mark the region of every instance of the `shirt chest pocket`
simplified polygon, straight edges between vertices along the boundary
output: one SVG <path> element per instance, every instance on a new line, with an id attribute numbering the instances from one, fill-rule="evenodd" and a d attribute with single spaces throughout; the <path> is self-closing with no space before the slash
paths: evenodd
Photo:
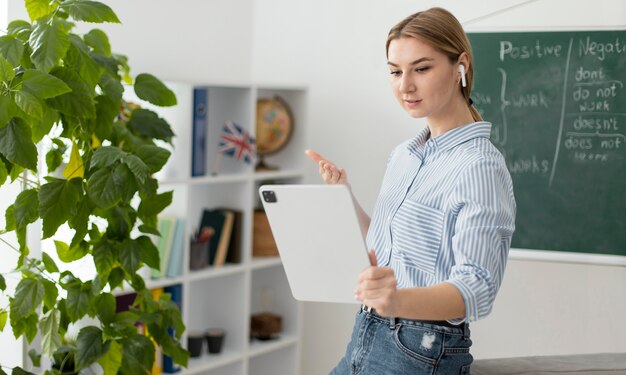
<path id="1" fill-rule="evenodd" d="M 411 200 L 406 199 L 403 203 L 395 215 L 392 226 L 392 232 L 393 248 L 396 256 L 405 262 L 408 266 L 413 267 L 430 274 L 434 274 L 439 252 L 441 246 L 444 223 L 444 212 L 438 209 L 427 206 Z"/>

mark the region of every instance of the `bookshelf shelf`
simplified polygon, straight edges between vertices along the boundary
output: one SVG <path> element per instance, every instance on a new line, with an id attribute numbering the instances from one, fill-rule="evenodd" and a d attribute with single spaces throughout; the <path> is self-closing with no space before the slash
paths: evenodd
<path id="1" fill-rule="evenodd" d="M 206 353 L 206 342 L 202 357 L 190 359 L 188 367 L 179 374 L 228 375 L 248 375 L 254 374 L 291 375 L 299 372 L 301 306 L 291 295 L 279 257 L 253 257 L 254 210 L 260 207 L 257 189 L 263 183 L 300 183 L 303 177 L 302 166 L 306 165 L 305 155 L 306 87 L 280 87 L 276 85 L 240 85 L 168 83 L 179 99 L 176 108 L 165 108 L 158 113 L 169 122 L 177 136 L 173 141 L 172 154 L 159 178 L 161 191 L 173 191 L 173 202 L 162 214 L 169 217 L 184 218 L 186 224 L 182 263 L 184 272 L 181 277 L 148 281 L 151 287 L 160 288 L 179 283 L 182 287 L 182 316 L 188 332 L 220 327 L 226 331 L 223 351 L 218 355 Z M 269 165 L 276 166 L 278 170 L 255 172 L 254 164 L 217 154 L 218 143 L 225 121 L 233 121 L 254 136 L 257 98 L 271 98 L 278 95 L 290 105 L 295 118 L 296 128 L 287 147 L 265 158 Z M 236 262 L 190 271 L 190 238 L 196 233 L 205 209 L 226 208 L 240 212 L 239 256 Z M 259 296 L 268 292 L 272 295 L 271 312 L 281 316 L 283 329 L 277 340 L 262 342 L 250 338 L 250 317 L 266 308 Z M 206 124 L 204 146 L 204 159 L 191 160 L 199 142 L 194 142 L 194 103 L 194 92 L 198 88 L 206 91 Z M 204 163 L 204 175 L 192 177 L 192 171 Z M 217 164 L 219 168 L 217 176 L 211 173 Z M 187 339 L 186 335 L 181 339 L 184 346 Z"/>
<path id="2" fill-rule="evenodd" d="M 257 269 L 280 266 L 282 263 L 280 258 L 276 256 L 272 256 L 268 257 L 253 257 L 252 260 L 251 266 L 252 270 Z"/>
<path id="3" fill-rule="evenodd" d="M 223 277 L 229 275 L 241 273 L 245 273 L 246 269 L 243 265 L 233 264 L 225 264 L 224 266 L 218 267 L 210 267 L 204 270 L 193 271 L 189 271 L 188 279 L 189 281 L 204 280 L 212 278 L 216 278 Z"/>
<path id="4" fill-rule="evenodd" d="M 249 355 L 251 357 L 259 356 L 268 353 L 290 346 L 294 346 L 298 344 L 299 340 L 298 336 L 292 335 L 287 335 L 274 341 L 251 341 Z"/>
<path id="5" fill-rule="evenodd" d="M 219 354 L 209 354 L 205 352 L 199 357 L 190 359 L 188 368 L 183 370 L 181 373 L 182 375 L 201 374 L 209 370 L 228 365 L 236 362 L 241 361 L 245 358 L 245 354 L 243 352 L 231 351 L 225 351 Z"/>

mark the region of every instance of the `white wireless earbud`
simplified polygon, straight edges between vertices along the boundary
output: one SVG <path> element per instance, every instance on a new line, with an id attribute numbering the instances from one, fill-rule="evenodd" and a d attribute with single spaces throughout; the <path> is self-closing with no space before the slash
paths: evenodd
<path id="1" fill-rule="evenodd" d="M 462 87 L 466 87 L 467 83 L 466 84 L 465 68 L 463 64 L 460 64 L 458 67 L 458 71 L 460 72 L 461 76 L 461 81 Z"/>

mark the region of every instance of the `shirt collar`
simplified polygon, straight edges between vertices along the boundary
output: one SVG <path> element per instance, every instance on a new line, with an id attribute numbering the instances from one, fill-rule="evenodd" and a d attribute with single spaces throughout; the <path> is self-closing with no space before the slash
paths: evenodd
<path id="1" fill-rule="evenodd" d="M 433 152 L 438 151 L 444 151 L 454 147 L 460 144 L 475 138 L 489 138 L 491 131 L 491 123 L 484 121 L 480 121 L 458 127 L 450 130 L 434 138 L 430 138 L 430 129 L 426 127 L 414 138 L 409 142 L 407 147 L 410 152 L 421 158 L 423 157 L 425 148 L 432 149 Z"/>

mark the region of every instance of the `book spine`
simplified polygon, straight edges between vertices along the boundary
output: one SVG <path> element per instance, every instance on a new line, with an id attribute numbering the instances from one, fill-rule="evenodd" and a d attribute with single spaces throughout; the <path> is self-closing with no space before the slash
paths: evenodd
<path id="1" fill-rule="evenodd" d="M 206 150 L 207 142 L 206 138 L 208 129 L 207 128 L 207 88 L 195 88 L 193 96 L 194 107 L 193 112 L 192 145 L 192 176 L 204 176 L 206 173 L 206 165 L 207 157 Z"/>
<path id="2" fill-rule="evenodd" d="M 175 303 L 178 307 L 182 314 L 182 296 L 183 294 L 182 285 L 178 284 L 163 288 L 163 292 L 170 294 L 171 301 Z M 170 356 L 163 354 L 162 363 L 162 369 L 163 373 L 175 373 L 181 370 L 180 366 L 176 364 Z M 168 329 L 168 334 L 179 337 L 180 333 L 176 334 L 170 326 Z"/>

